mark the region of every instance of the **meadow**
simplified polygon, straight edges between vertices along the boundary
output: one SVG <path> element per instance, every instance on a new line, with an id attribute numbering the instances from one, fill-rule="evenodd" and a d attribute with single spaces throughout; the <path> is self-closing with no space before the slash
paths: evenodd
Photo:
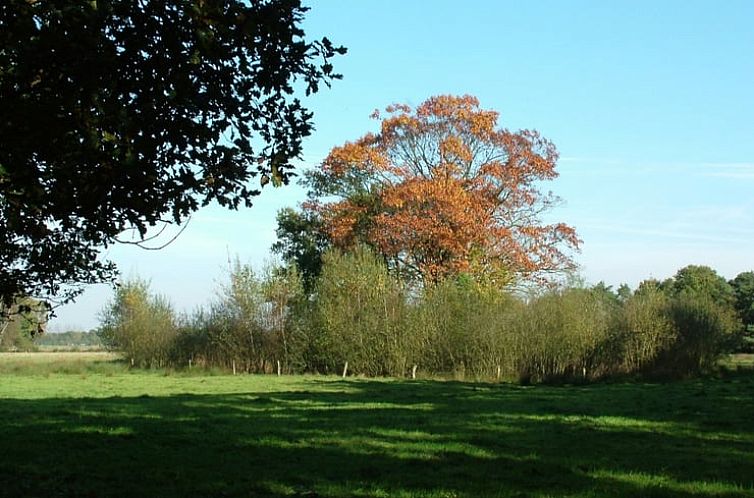
<path id="1" fill-rule="evenodd" d="M 112 355 L 100 353 L 43 353 L 35 355 L 7 354 L 0 357 L 0 496 L 163 496 L 378 497 L 586 497 L 621 496 L 725 497 L 754 496 L 754 380 L 750 357 L 740 357 L 724 375 L 667 383 L 606 383 L 587 385 L 537 386 L 429 380 L 378 379 L 313 376 L 234 375 L 200 371 L 184 372 L 129 369 Z"/>

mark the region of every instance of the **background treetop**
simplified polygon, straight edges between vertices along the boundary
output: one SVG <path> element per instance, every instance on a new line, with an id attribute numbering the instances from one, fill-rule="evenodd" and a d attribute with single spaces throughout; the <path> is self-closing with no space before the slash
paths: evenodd
<path id="1" fill-rule="evenodd" d="M 213 201 L 229 208 L 250 205 L 265 183 L 287 183 L 292 171 L 291 160 L 301 155 L 301 140 L 312 132 L 312 115 L 296 96 L 299 91 L 308 95 L 337 78 L 330 59 L 346 51 L 327 40 L 307 41 L 300 26 L 306 9 L 296 0 L 241 1 L 235 0 L 108 1 L 12 0 L 0 4 L 0 92 L 3 104 L 0 126 L 0 299 L 10 303 L 17 294 L 60 294 L 62 285 L 108 280 L 115 275 L 114 265 L 98 259 L 99 252 L 126 230 L 132 230 L 137 241 L 143 241 L 149 228 L 162 223 L 181 224 L 197 209 Z M 77 293 L 69 289 L 66 298 Z"/>

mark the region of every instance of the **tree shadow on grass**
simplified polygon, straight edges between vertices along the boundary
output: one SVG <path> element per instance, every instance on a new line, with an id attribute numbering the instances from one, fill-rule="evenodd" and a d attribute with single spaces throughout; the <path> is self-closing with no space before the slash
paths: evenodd
<path id="1" fill-rule="evenodd" d="M 449 382 L 307 379 L 288 391 L 152 397 L 19 400 L 0 399 L 0 479 L 2 496 L 333 496 L 474 496 L 640 496 L 717 497 L 754 496 L 754 430 L 750 417 L 754 410 L 754 378 L 739 377 L 665 384 L 621 384 L 578 387 L 526 387 Z"/>

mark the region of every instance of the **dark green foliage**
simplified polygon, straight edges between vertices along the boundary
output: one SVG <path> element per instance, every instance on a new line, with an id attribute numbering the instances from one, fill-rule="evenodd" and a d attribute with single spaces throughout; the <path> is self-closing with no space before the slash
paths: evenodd
<path id="1" fill-rule="evenodd" d="M 180 224 L 201 206 L 214 202 L 232 208 L 249 205 L 265 183 L 288 183 L 292 159 L 300 156 L 302 139 L 312 132 L 312 115 L 295 96 L 295 90 L 305 90 L 307 95 L 336 78 L 330 59 L 346 50 L 333 46 L 329 40 L 307 41 L 300 26 L 306 9 L 296 0 L 241 1 L 237 0 L 106 1 L 64 0 L 10 0 L 0 3 L 0 93 L 3 107 L 0 122 L 0 299 L 9 305 L 18 294 L 73 297 L 79 289 L 60 285 L 109 280 L 116 274 L 113 264 L 98 258 L 100 250 L 128 230 L 135 241 L 143 241 L 149 228 L 164 223 Z"/>
<path id="2" fill-rule="evenodd" d="M 276 233 L 278 240 L 272 247 L 272 251 L 280 255 L 285 261 L 295 265 L 302 276 L 304 287 L 308 294 L 314 290 L 316 279 L 322 270 L 322 258 L 329 245 L 329 239 L 325 236 L 321 226 L 321 221 L 316 213 L 310 210 L 297 211 L 291 208 L 285 208 L 278 212 Z"/>
<path id="3" fill-rule="evenodd" d="M 3 446 L 0 461 L 3 496 L 224 497 L 418 498 L 541 497 L 599 498 L 741 498 L 753 496 L 754 442 L 750 416 L 754 411 L 754 378 L 751 371 L 720 379 L 710 378 L 664 384 L 616 383 L 575 387 L 523 386 L 404 380 L 342 380 L 324 377 L 220 376 L 191 376 L 117 372 L 108 374 L 16 376 L 0 384 L 0 432 Z"/>
<path id="4" fill-rule="evenodd" d="M 743 324 L 743 332 L 740 340 L 735 349 L 741 352 L 754 353 L 754 272 L 750 271 L 741 273 L 729 282 L 734 291 L 735 299 L 735 308 L 737 313 Z"/>
<path id="5" fill-rule="evenodd" d="M 750 271 L 741 273 L 732 280 L 729 283 L 733 289 L 735 300 L 735 307 L 741 319 L 746 326 L 754 326 L 754 272 Z"/>
<path id="6" fill-rule="evenodd" d="M 706 266 L 688 265 L 677 272 L 673 278 L 666 281 L 662 285 L 671 295 L 695 299 L 707 299 L 716 303 L 721 306 L 729 306 L 733 304 L 735 298 L 733 289 L 729 283 L 721 276 L 711 268 Z"/>
<path id="7" fill-rule="evenodd" d="M 656 369 L 661 373 L 667 371 L 675 375 L 687 375 L 708 370 L 714 365 L 724 351 L 730 350 L 736 333 L 740 331 L 740 323 L 732 309 L 711 300 L 683 295 L 670 303 L 669 312 L 676 331 L 676 338 L 669 348 L 661 353 L 656 360 Z"/>
<path id="8" fill-rule="evenodd" d="M 630 288 L 626 283 L 621 284 L 616 292 L 619 301 L 626 302 L 633 294 Z"/>
<path id="9" fill-rule="evenodd" d="M 247 372 L 271 372 L 277 370 L 279 361 L 281 372 L 288 373 L 300 368 L 302 351 L 306 346 L 299 327 L 300 311 L 303 301 L 303 291 L 300 276 L 293 267 L 287 271 L 271 268 L 259 275 L 249 266 L 236 262 L 229 273 L 229 282 L 222 287 L 217 300 L 194 326 L 186 328 L 195 341 L 200 340 L 207 344 L 203 354 L 196 355 L 195 361 L 232 368 Z"/>

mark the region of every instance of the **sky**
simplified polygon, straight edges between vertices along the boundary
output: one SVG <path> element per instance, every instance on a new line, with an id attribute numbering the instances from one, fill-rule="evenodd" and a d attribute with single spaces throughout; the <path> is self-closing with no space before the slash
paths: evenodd
<path id="1" fill-rule="evenodd" d="M 707 264 L 729 279 L 754 268 L 754 34 L 754 1 L 530 1 L 367 1 L 331 0 L 311 3 L 303 26 L 309 39 L 326 36 L 349 51 L 334 62 L 344 79 L 304 101 L 315 114 L 316 132 L 306 140 L 300 168 L 316 168 L 331 148 L 378 128 L 369 114 L 392 103 L 418 104 L 439 94 L 475 95 L 483 108 L 500 112 L 499 126 L 514 130 L 535 129 L 555 143 L 560 153 L 557 179 L 541 186 L 562 198 L 562 203 L 547 215 L 547 221 L 563 221 L 575 227 L 584 244 L 574 257 L 586 282 L 635 285 L 647 278 L 668 278 L 687 264 Z M 259 268 L 273 259 L 269 250 L 275 239 L 275 212 L 303 201 L 306 190 L 295 185 L 265 189 L 252 208 L 234 212 L 211 206 L 198 212 L 177 240 L 161 251 L 146 251 L 129 245 L 115 245 L 105 255 L 117 263 L 124 278 L 139 276 L 150 281 L 152 290 L 169 298 L 177 310 L 188 312 L 210 302 L 227 275 L 228 261 L 236 258 Z M 49 328 L 53 331 L 96 328 L 100 311 L 113 295 L 108 285 L 94 285 L 75 302 L 59 309 Z"/>

